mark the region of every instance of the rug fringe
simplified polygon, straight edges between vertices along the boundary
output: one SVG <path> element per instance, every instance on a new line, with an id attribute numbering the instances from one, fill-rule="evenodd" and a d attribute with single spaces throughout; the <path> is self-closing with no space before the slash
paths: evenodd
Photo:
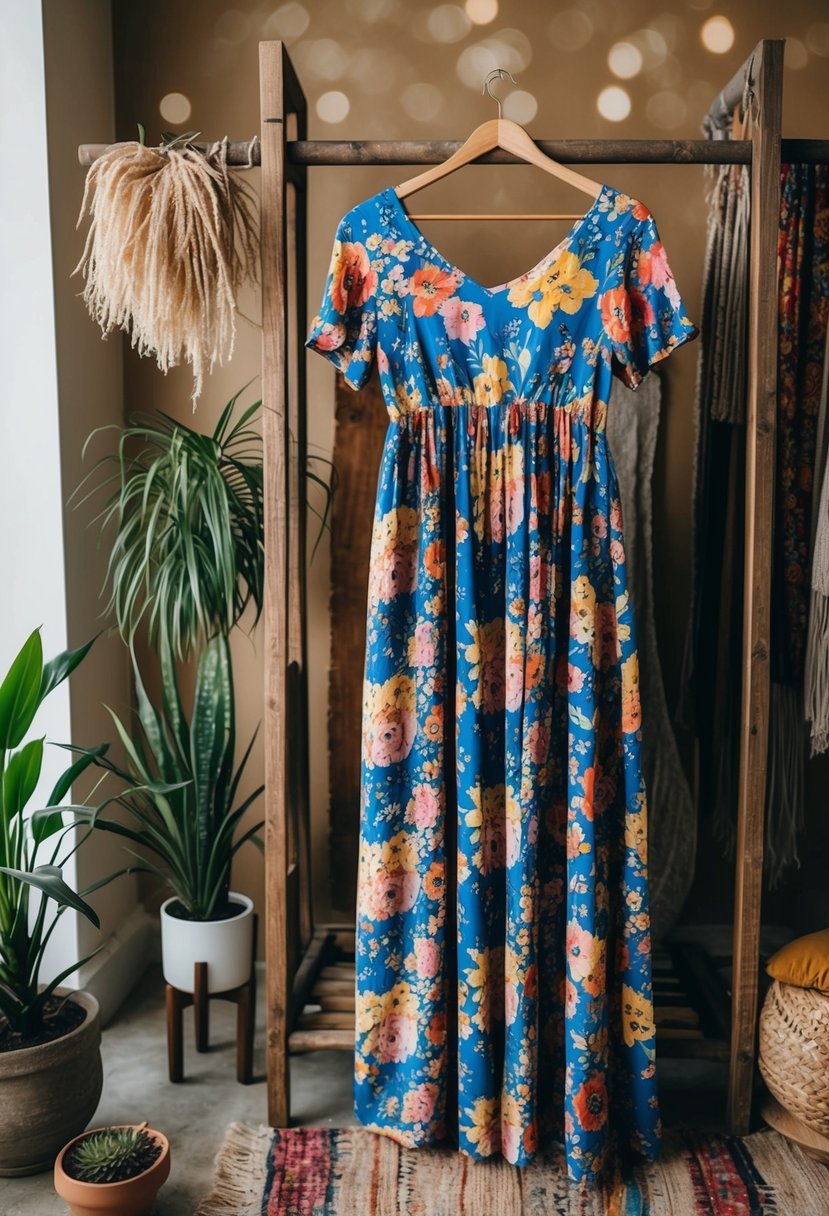
<path id="1" fill-rule="evenodd" d="M 264 1126 L 254 1128 L 242 1123 L 232 1123 L 229 1128 L 224 1141 L 215 1159 L 216 1172 L 213 1190 L 200 1204 L 196 1216 L 260 1216 L 266 1181 L 268 1156 L 274 1133 L 272 1128 Z"/>

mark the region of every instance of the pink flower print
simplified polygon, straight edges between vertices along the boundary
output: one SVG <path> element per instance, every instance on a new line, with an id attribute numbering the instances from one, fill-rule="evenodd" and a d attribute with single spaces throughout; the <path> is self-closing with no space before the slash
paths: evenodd
<path id="1" fill-rule="evenodd" d="M 585 685 L 585 672 L 581 671 L 572 663 L 568 663 L 568 692 L 580 692 Z"/>
<path id="2" fill-rule="evenodd" d="M 415 943 L 415 953 L 417 974 L 421 978 L 432 978 L 437 974 L 440 961 L 440 949 L 436 941 L 432 938 L 416 938 Z"/>
<path id="3" fill-rule="evenodd" d="M 367 917 L 372 920 L 385 920 L 400 913 L 407 911 L 413 906 L 420 888 L 420 880 L 418 872 L 414 870 L 406 870 L 399 867 L 393 870 L 381 869 L 366 882 L 365 891 L 365 908 Z"/>
<path id="4" fill-rule="evenodd" d="M 412 591 L 416 583 L 417 548 L 415 544 L 398 541 L 389 545 L 379 559 L 379 564 L 382 571 L 378 587 L 379 598 L 389 603 L 398 596 Z"/>
<path id="5" fill-rule="evenodd" d="M 524 689 L 524 658 L 523 654 L 512 656 L 508 661 L 506 674 L 505 703 L 507 710 L 514 711 L 518 709 L 522 701 Z"/>
<path id="6" fill-rule="evenodd" d="M 501 1127 L 501 1152 L 508 1163 L 514 1164 L 517 1162 L 521 1139 L 521 1129 L 513 1123 L 503 1123 Z"/>
<path id="7" fill-rule="evenodd" d="M 378 369 L 381 374 L 386 374 L 389 370 L 389 362 L 388 357 L 382 347 L 378 343 L 376 353 Z"/>
<path id="8" fill-rule="evenodd" d="M 443 301 L 439 307 L 439 312 L 443 319 L 448 337 L 453 340 L 459 340 L 468 346 L 472 343 L 478 331 L 484 327 L 485 323 L 481 306 L 473 302 L 464 301 L 456 297 L 452 297 Z"/>
<path id="9" fill-rule="evenodd" d="M 403 1101 L 403 1121 L 409 1123 L 427 1123 L 432 1119 L 439 1087 L 433 1082 L 425 1082 L 408 1091 L 405 1095 Z"/>
<path id="10" fill-rule="evenodd" d="M 415 729 L 415 714 L 407 709 L 386 705 L 376 712 L 370 720 L 367 739 L 367 754 L 370 761 L 377 766 L 386 767 L 405 759 L 411 750 Z"/>
<path id="11" fill-rule="evenodd" d="M 377 1028 L 374 1049 L 374 1054 L 380 1063 L 395 1063 L 404 1061 L 414 1054 L 417 1043 L 417 1023 L 415 1019 L 398 1013 L 393 1013 L 386 1016 Z"/>
<path id="12" fill-rule="evenodd" d="M 434 787 L 424 784 L 418 784 L 413 789 L 413 796 L 407 807 L 407 815 L 421 830 L 433 827 L 437 821 L 440 811 L 440 803 L 438 795 Z"/>
<path id="13" fill-rule="evenodd" d="M 435 662 L 435 637 L 433 625 L 428 621 L 423 621 L 417 625 L 413 638 L 413 645 L 411 649 L 411 662 L 417 667 L 432 667 Z"/>
<path id="14" fill-rule="evenodd" d="M 618 567 L 624 564 L 625 560 L 625 555 L 624 548 L 620 540 L 613 538 L 610 543 L 610 554 L 613 564 Z"/>
<path id="15" fill-rule="evenodd" d="M 623 530 L 623 521 L 621 503 L 620 499 L 616 498 L 611 501 L 610 512 L 610 523 L 612 532 L 619 533 Z"/>
<path id="16" fill-rule="evenodd" d="M 575 921 L 569 921 L 566 930 L 566 955 L 571 975 L 576 982 L 584 982 L 593 972 L 598 959 L 599 951 L 599 944 L 596 938 Z"/>
<path id="17" fill-rule="evenodd" d="M 505 515 L 504 504 L 500 493 L 491 493 L 488 502 L 488 512 L 489 534 L 493 543 L 501 543 L 504 536 Z M 500 485 L 496 485 L 496 489 L 500 489 Z"/>

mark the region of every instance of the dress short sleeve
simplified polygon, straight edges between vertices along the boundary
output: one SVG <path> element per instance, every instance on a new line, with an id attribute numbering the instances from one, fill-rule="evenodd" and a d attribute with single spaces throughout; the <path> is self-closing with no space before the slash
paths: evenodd
<path id="1" fill-rule="evenodd" d="M 313 317 L 305 346 L 318 351 L 337 367 L 352 388 L 359 389 L 365 385 L 371 369 L 376 341 L 376 308 L 377 272 L 372 268 L 370 254 L 364 243 L 355 238 L 356 223 L 346 215 L 338 226 L 319 312 Z"/>
<path id="2" fill-rule="evenodd" d="M 623 283 L 603 293 L 601 298 L 602 320 L 610 342 L 612 371 L 632 390 L 643 381 L 651 366 L 665 358 L 677 347 L 697 336 L 700 330 L 689 318 L 672 273 L 653 217 L 645 207 L 645 217 L 638 220 L 622 270 Z"/>

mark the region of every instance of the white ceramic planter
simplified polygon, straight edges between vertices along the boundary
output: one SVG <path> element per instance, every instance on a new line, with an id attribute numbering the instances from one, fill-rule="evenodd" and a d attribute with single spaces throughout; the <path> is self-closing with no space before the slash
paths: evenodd
<path id="1" fill-rule="evenodd" d="M 162 968 L 165 981 L 181 991 L 190 993 L 194 992 L 194 967 L 197 962 L 206 962 L 208 970 L 208 993 L 224 992 L 244 984 L 250 978 L 254 906 L 252 900 L 243 894 L 229 892 L 230 903 L 243 905 L 239 915 L 231 919 L 204 922 L 183 920 L 170 915 L 168 909 L 176 900 L 172 897 L 163 903 L 160 910 L 161 922 Z"/>

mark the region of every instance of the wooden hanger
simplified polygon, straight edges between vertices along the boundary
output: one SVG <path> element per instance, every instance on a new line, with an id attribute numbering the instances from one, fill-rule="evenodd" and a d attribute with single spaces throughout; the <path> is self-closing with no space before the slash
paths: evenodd
<path id="1" fill-rule="evenodd" d="M 482 91 L 498 103 L 498 118 L 486 121 L 475 128 L 460 148 L 445 161 L 398 185 L 395 189 L 398 198 L 402 199 L 466 166 L 493 149 L 500 148 L 588 194 L 595 200 L 603 190 L 603 185 L 561 164 L 542 152 L 523 127 L 511 120 L 501 118 L 501 101 L 493 95 L 490 87 L 494 78 L 508 76 L 513 83 L 517 83 L 511 73 L 501 67 L 487 74 Z M 560 214 L 501 214 L 432 213 L 409 216 L 413 220 L 473 220 L 484 219 L 519 220 L 537 219 L 578 220 L 582 215 Z"/>

